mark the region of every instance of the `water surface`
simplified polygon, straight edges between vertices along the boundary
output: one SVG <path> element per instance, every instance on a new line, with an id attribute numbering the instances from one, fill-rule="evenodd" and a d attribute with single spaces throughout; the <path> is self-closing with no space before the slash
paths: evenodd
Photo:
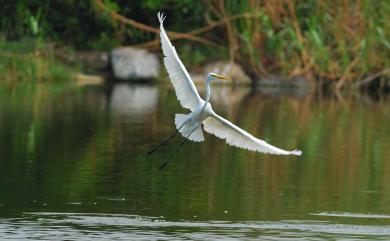
<path id="1" fill-rule="evenodd" d="M 44 85 L 18 87 L 0 86 L 0 239 L 10 238 L 40 240 L 51 240 L 55 237 L 68 240 L 116 239 L 120 240 L 187 239 L 309 239 L 390 239 L 390 126 L 390 99 L 385 96 L 352 95 L 342 99 L 304 89 L 244 88 L 213 87 L 212 102 L 216 111 L 241 127 L 275 145 L 285 149 L 303 149 L 303 157 L 272 156 L 254 153 L 231 147 L 212 135 L 205 134 L 206 143 L 187 143 L 174 160 L 161 171 L 156 170 L 181 140 L 177 137 L 171 144 L 146 159 L 138 156 L 174 131 L 173 117 L 175 113 L 187 113 L 179 105 L 171 88 L 167 85 L 132 85 L 120 83 L 113 85 L 73 88 Z"/>

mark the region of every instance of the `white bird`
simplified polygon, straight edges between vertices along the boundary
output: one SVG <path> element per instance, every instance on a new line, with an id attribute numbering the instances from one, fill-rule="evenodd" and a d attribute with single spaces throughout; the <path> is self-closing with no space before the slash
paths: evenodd
<path id="1" fill-rule="evenodd" d="M 205 131 L 225 140 L 229 145 L 263 153 L 282 155 L 295 155 L 300 156 L 303 152 L 299 150 L 287 151 L 273 146 L 262 140 L 257 138 L 215 113 L 209 101 L 211 93 L 210 86 L 211 82 L 216 79 L 224 80 L 229 78 L 213 73 L 209 73 L 206 78 L 206 101 L 201 98 L 188 72 L 180 59 L 174 47 L 171 43 L 164 29 L 163 24 L 165 17 L 160 11 L 157 15 L 160 23 L 160 34 L 162 49 L 164 56 L 164 63 L 170 79 L 174 87 L 177 98 L 182 106 L 190 110 L 190 114 L 175 114 L 175 122 L 177 130 L 174 135 L 170 137 L 167 141 L 173 137 L 179 131 L 183 137 L 192 141 L 199 142 L 204 141 L 202 123 Z M 150 153 L 155 150 L 154 148 Z"/>

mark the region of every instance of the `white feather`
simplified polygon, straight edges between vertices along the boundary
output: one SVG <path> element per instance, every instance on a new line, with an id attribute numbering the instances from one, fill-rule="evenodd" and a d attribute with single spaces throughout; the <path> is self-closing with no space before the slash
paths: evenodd
<path id="1" fill-rule="evenodd" d="M 197 128 L 193 128 L 196 126 L 191 125 L 188 121 L 190 117 L 189 116 L 188 114 L 176 114 L 175 117 L 175 121 L 176 127 L 179 131 L 182 136 L 196 142 L 203 142 L 204 140 L 203 131 L 200 124 L 199 124 Z M 181 125 L 185 124 L 184 125 L 184 126 Z"/>
<path id="2" fill-rule="evenodd" d="M 300 156 L 303 152 L 299 150 L 288 151 L 278 148 L 269 144 L 262 140 L 255 137 L 244 130 L 243 130 L 224 118 L 214 113 L 203 121 L 204 130 L 218 137 L 218 138 L 225 139 L 229 145 L 238 147 L 254 151 L 272 154 L 283 155 L 295 155 Z"/>
<path id="3" fill-rule="evenodd" d="M 203 104 L 204 102 L 199 95 L 191 78 L 185 67 L 179 58 L 177 53 L 174 47 L 171 43 L 165 31 L 163 26 L 163 22 L 165 18 L 161 12 L 157 13 L 160 24 L 160 35 L 162 48 L 164 56 L 164 63 L 170 79 L 175 89 L 176 94 L 178 99 L 183 107 L 191 110 L 192 111 L 198 106 Z"/>
<path id="4" fill-rule="evenodd" d="M 203 131 L 201 127 L 201 125 L 200 125 L 189 135 L 188 139 L 191 140 L 195 142 L 203 142 L 204 140 Z"/>

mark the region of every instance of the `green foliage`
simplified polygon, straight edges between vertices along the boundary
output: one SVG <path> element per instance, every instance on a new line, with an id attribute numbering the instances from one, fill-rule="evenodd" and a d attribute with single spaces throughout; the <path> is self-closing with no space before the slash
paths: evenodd
<path id="1" fill-rule="evenodd" d="M 336 0 L 302 1 L 265 1 L 245 0 L 241 1 L 229 0 L 194 1 L 188 0 L 147 0 L 143 1 L 101 0 L 78 1 L 74 0 L 54 1 L 28 0 L 17 0 L 8 3 L 0 11 L 1 35 L 8 40 L 15 40 L 28 36 L 36 39 L 49 40 L 62 45 L 69 45 L 77 49 L 92 49 L 109 50 L 115 46 L 135 45 L 156 40 L 156 33 L 140 28 L 114 17 L 113 13 L 152 27 L 157 28 L 156 12 L 163 11 L 168 17 L 165 24 L 168 31 L 187 32 L 227 19 L 232 16 L 236 17 L 198 36 L 213 42 L 221 48 L 187 39 L 173 42 L 188 65 L 201 65 L 218 58 L 230 58 L 241 64 L 253 78 L 271 73 L 289 75 L 298 73 L 312 77 L 321 77 L 336 81 L 344 76 L 349 80 L 360 78 L 390 67 L 390 1 L 355 1 L 347 0 L 341 5 Z M 104 4 L 103 9 L 98 2 Z"/>
<path id="2" fill-rule="evenodd" d="M 20 81 L 35 82 L 44 82 L 69 80 L 76 72 L 75 70 L 64 65 L 54 58 L 52 48 L 47 44 L 43 44 L 39 41 L 35 41 L 30 39 L 19 42 L 14 42 L 0 41 L 0 71 L 2 74 L 0 78 L 1 82 L 15 83 Z"/>
<path id="3" fill-rule="evenodd" d="M 240 2 L 250 7 L 246 9 L 242 6 L 231 5 L 227 4 L 229 13 L 233 14 L 241 12 L 258 14 L 258 18 L 242 18 L 235 22 L 237 36 L 242 36 L 243 41 L 239 53 L 245 53 L 238 56 L 238 62 L 243 62 L 242 58 L 246 55 L 253 59 L 260 59 L 265 68 L 271 72 L 290 74 L 296 70 L 301 74 L 307 74 L 312 77 L 320 76 L 332 80 L 337 80 L 344 76 L 349 80 L 358 79 L 365 75 L 388 68 L 390 64 L 390 35 L 388 19 L 390 15 L 390 4 L 384 0 L 373 3 L 369 1 L 363 1 L 358 4 L 353 1 L 346 1 L 341 7 L 331 0 L 311 1 L 304 3 L 283 4 L 251 1 Z M 260 64 L 256 61 L 251 61 L 256 64 L 248 67 L 254 69 Z M 250 27 L 257 24 L 257 28 Z"/>

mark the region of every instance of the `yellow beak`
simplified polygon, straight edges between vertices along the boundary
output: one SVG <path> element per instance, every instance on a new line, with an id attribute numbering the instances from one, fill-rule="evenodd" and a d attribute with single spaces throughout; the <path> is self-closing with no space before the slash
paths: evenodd
<path id="1" fill-rule="evenodd" d="M 213 74 L 214 76 L 215 77 L 222 80 L 231 80 L 231 78 L 229 77 L 224 76 L 216 74 Z"/>

